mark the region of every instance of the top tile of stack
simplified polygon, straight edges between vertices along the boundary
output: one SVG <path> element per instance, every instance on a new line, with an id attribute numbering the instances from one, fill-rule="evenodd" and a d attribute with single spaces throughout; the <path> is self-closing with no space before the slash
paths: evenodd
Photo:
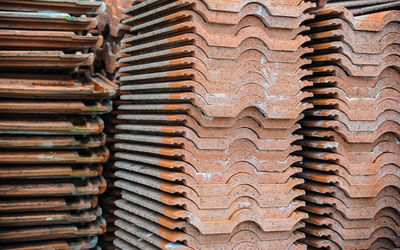
<path id="1" fill-rule="evenodd" d="M 296 1 L 296 5 L 291 5 L 279 3 L 275 3 L 270 1 L 249 1 L 249 3 L 242 1 L 233 2 L 201 1 L 186 0 L 174 1 L 155 0 L 153 1 L 145 1 L 125 10 L 125 13 L 132 16 L 132 18 L 125 20 L 124 23 L 131 23 L 144 17 L 171 10 L 177 10 L 180 8 L 190 7 L 209 23 L 220 24 L 229 24 L 233 25 L 239 23 L 241 19 L 248 15 L 254 15 L 261 19 L 266 26 L 285 29 L 297 28 L 304 20 L 311 19 L 313 15 L 305 14 L 304 11 L 315 6 L 312 2 Z M 152 12 L 145 13 L 150 8 Z"/>
<path id="2" fill-rule="evenodd" d="M 85 15 L 86 16 L 95 16 L 99 14 L 105 4 L 99 1 L 65 0 L 2 0 L 0 3 L 0 10 L 11 11 L 34 12 L 50 11 L 57 13 L 66 13 L 75 16 Z"/>
<path id="3" fill-rule="evenodd" d="M 376 0 L 372 1 L 366 0 L 351 0 L 347 1 L 339 0 L 332 0 L 326 4 L 326 8 L 327 7 L 339 6 L 344 7 L 349 10 L 352 14 L 356 16 L 361 15 L 372 13 L 380 12 L 388 10 L 397 8 L 400 6 L 400 2 L 396 0 Z"/>

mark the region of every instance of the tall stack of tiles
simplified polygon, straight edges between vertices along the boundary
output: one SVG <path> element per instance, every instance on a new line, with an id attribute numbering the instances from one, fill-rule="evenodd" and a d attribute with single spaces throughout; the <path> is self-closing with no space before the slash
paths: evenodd
<path id="1" fill-rule="evenodd" d="M 305 136 L 302 154 L 304 158 L 302 176 L 307 181 L 302 187 L 308 192 L 303 198 L 307 202 L 306 211 L 310 213 L 306 228 L 307 238 L 306 243 L 313 247 L 333 249 L 392 249 L 400 247 L 400 222 L 399 209 L 400 193 L 399 162 L 399 134 L 400 48 L 400 11 L 391 9 L 394 3 L 376 4 L 371 1 L 352 1 L 336 2 L 318 11 L 315 18 L 310 25 L 312 42 L 310 46 L 315 49 L 314 54 L 310 57 L 313 61 L 312 69 L 315 74 L 309 79 L 315 83 L 311 90 L 315 97 L 309 100 L 315 107 L 306 112 L 307 117 L 302 123 L 304 130 L 299 133 Z M 349 9 L 339 6 L 331 6 L 344 3 Z"/>
<path id="2" fill-rule="evenodd" d="M 97 35 L 97 26 L 96 17 L 103 8 L 102 2 L 73 0 L 69 1 L 43 0 L 28 1 L 24 0 L 0 0 L 0 182 L 0 241 L 2 249 L 86 249 L 95 247 L 97 243 L 97 235 L 105 232 L 105 221 L 101 218 L 102 211 L 97 205 L 98 197 L 106 188 L 106 183 L 102 175 L 102 165 L 108 158 L 109 152 L 104 146 L 106 138 L 103 132 L 104 124 L 99 115 L 110 111 L 112 106 L 110 99 L 116 92 L 114 84 L 100 75 L 93 73 L 93 55 L 92 50 L 102 45 L 102 37 Z"/>
<path id="3" fill-rule="evenodd" d="M 118 84 L 115 78 L 117 67 L 118 56 L 121 45 L 121 41 L 126 33 L 129 32 L 129 26 L 122 24 L 122 18 L 127 17 L 123 12 L 124 10 L 132 5 L 133 0 L 103 0 L 105 6 L 105 11 L 100 13 L 98 17 L 98 28 L 104 39 L 102 48 L 97 49 L 96 59 L 97 58 L 101 59 L 103 69 L 108 78 Z M 112 250 L 116 248 L 113 244 L 113 240 L 117 237 L 113 234 L 118 229 L 114 224 L 116 217 L 114 216 L 115 206 L 114 204 L 115 200 L 120 198 L 120 190 L 114 186 L 115 179 L 112 159 L 104 166 L 103 175 L 107 182 L 107 190 L 100 198 L 100 205 L 103 211 L 103 216 L 107 223 L 107 229 L 106 233 L 99 237 L 99 244 L 102 249 Z M 112 123 L 113 111 L 104 117 L 106 130 L 107 135 L 111 134 Z"/>
<path id="4" fill-rule="evenodd" d="M 301 172 L 301 168 L 292 165 L 302 158 L 291 154 L 301 148 L 292 144 L 303 136 L 291 134 L 298 129 L 303 110 L 313 105 L 300 102 L 313 94 L 300 91 L 313 83 L 301 79 L 311 72 L 300 68 L 311 61 L 300 57 L 313 49 L 301 47 L 309 38 L 300 34 L 309 29 L 301 23 L 314 17 L 304 11 L 316 7 L 314 3 L 298 0 L 244 1 L 188 0 L 147 0 L 134 2 L 124 13 L 130 16 L 122 22 L 131 27 L 128 36 L 122 40 L 118 79 L 121 85 L 115 120 L 113 152 L 116 181 L 115 186 L 122 189 L 122 198 L 116 201 L 116 225 L 121 229 L 116 232 L 115 246 L 121 249 L 162 249 L 175 248 L 214 249 L 250 248 L 263 249 L 303 249 L 306 245 L 296 242 L 305 235 L 298 231 L 305 224 L 300 221 L 308 216 L 298 209 L 306 204 L 296 199 L 306 192 L 295 187 L 305 181 L 294 176 Z"/>

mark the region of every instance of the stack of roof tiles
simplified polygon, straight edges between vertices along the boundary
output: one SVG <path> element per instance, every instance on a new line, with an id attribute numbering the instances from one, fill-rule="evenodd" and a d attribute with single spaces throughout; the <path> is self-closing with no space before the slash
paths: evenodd
<path id="1" fill-rule="evenodd" d="M 97 35 L 97 25 L 96 16 L 103 7 L 102 3 L 90 1 L 22 0 L 0 0 L 0 184 L 0 241 L 2 249 L 84 249 L 96 247 L 97 235 L 105 232 L 105 221 L 101 218 L 102 211 L 97 205 L 97 196 L 106 190 L 106 183 L 102 175 L 102 163 L 108 160 L 109 153 L 105 146 L 104 124 L 99 115 L 110 111 L 112 106 L 110 99 L 115 93 L 115 88 L 112 82 L 99 75 L 92 74 L 93 49 L 101 45 L 102 37 Z"/>
<path id="2" fill-rule="evenodd" d="M 337 6 L 320 9 L 310 26 L 313 41 L 310 45 L 316 52 L 312 55 L 314 75 L 310 78 L 314 83 L 314 87 L 308 90 L 314 92 L 314 97 L 308 101 L 314 105 L 314 109 L 306 110 L 307 118 L 302 123 L 304 129 L 300 134 L 305 135 L 302 154 L 304 171 L 301 175 L 307 181 L 302 187 L 308 192 L 303 198 L 307 203 L 306 210 L 309 214 L 306 228 L 307 244 L 314 247 L 333 249 L 392 249 L 400 247 L 400 219 L 399 212 L 400 202 L 399 154 L 400 156 L 399 137 L 400 50 L 399 44 L 400 32 L 400 12 L 396 10 L 386 10 L 368 14 L 374 6 L 348 9 Z"/>
<path id="3" fill-rule="evenodd" d="M 103 65 L 102 63 L 103 69 L 108 78 L 118 83 L 115 79 L 116 71 L 118 69 L 117 65 L 118 55 L 121 48 L 121 41 L 126 33 L 129 32 L 129 26 L 122 24 L 121 20 L 127 17 L 123 12 L 124 10 L 132 5 L 133 0 L 103 0 L 106 7 L 104 12 L 101 12 L 98 18 L 100 32 L 104 38 L 103 46 L 97 50 L 97 54 L 96 58 L 102 59 Z M 118 229 L 114 224 L 116 216 L 114 216 L 115 206 L 114 204 L 115 200 L 120 198 L 120 189 L 114 187 L 114 183 L 116 179 L 114 175 L 114 170 L 112 166 L 113 161 L 109 161 L 104 167 L 103 175 L 107 182 L 107 191 L 100 197 L 100 202 L 103 212 L 103 216 L 107 223 L 107 231 L 99 239 L 99 245 L 104 249 L 113 249 L 117 248 L 113 245 L 113 241 L 116 237 L 113 233 Z M 106 128 L 112 128 L 112 122 L 113 112 L 104 117 Z M 106 133 L 110 133 L 110 131 L 106 131 Z"/>
<path id="4" fill-rule="evenodd" d="M 313 106 L 300 102 L 313 94 L 300 91 L 313 83 L 301 79 L 311 72 L 300 68 L 311 61 L 300 57 L 313 50 L 300 46 L 310 38 L 299 34 L 309 29 L 300 23 L 314 17 L 303 12 L 314 7 L 314 3 L 299 0 L 247 1 L 226 2 L 211 0 L 148 0 L 136 2 L 124 11 L 129 16 L 122 24 L 131 26 L 129 35 L 123 39 L 118 77 L 121 93 L 116 110 L 114 145 L 116 186 L 122 190 L 122 198 L 116 201 L 116 225 L 121 229 L 116 232 L 115 246 L 121 249 L 191 248 L 198 249 L 232 249 L 236 247 L 263 249 L 302 249 L 306 245 L 296 242 L 305 235 L 297 230 L 305 225 L 300 221 L 308 216 L 298 209 L 306 203 L 296 198 L 306 192 L 295 187 L 305 181 L 294 176 L 302 169 L 292 165 L 302 158 L 290 154 L 301 148 L 291 144 L 303 136 L 291 134 L 300 127 L 295 123 L 302 118 L 302 111 Z"/>

